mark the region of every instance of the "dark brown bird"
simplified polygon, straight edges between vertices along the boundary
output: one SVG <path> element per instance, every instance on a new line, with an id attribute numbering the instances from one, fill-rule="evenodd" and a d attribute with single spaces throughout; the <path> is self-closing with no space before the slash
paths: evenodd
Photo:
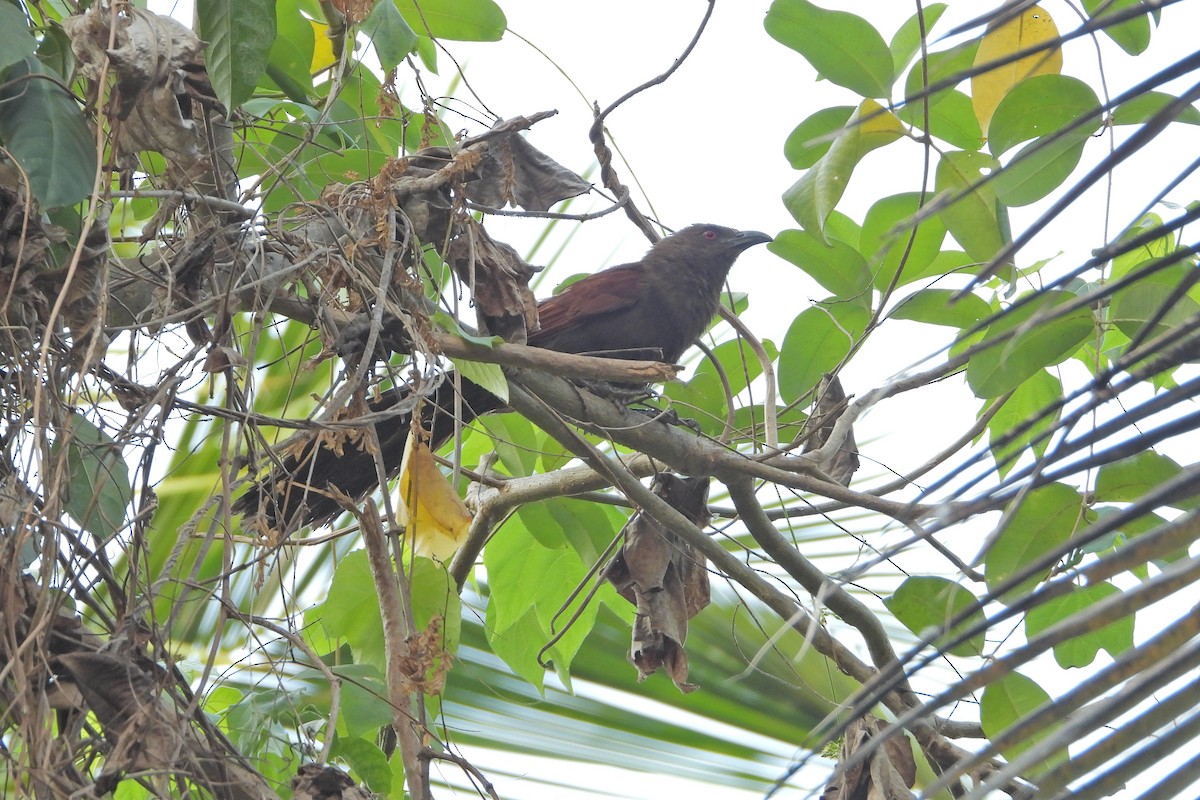
<path id="1" fill-rule="evenodd" d="M 700 224 L 687 227 L 655 244 L 640 261 L 609 268 L 582 279 L 538 305 L 540 327 L 528 335 L 528 345 L 564 352 L 675 363 L 707 328 L 718 310 L 720 293 L 728 272 L 741 252 L 754 245 L 770 241 L 772 237 L 758 231 L 739 231 L 715 225 Z M 324 523 L 342 510 L 326 489 L 331 485 L 345 495 L 360 498 L 378 486 L 375 456 L 346 442 L 340 455 L 321 445 L 309 445 L 299 455 L 284 458 L 284 473 L 274 472 L 237 501 L 234 509 L 243 514 L 261 512 L 272 524 L 289 530 L 299 523 Z M 435 449 L 454 435 L 454 382 L 446 379 L 424 405 L 424 427 L 431 432 L 430 445 Z M 405 415 L 377 425 L 384 473 L 391 478 L 399 471 L 411 420 Z M 463 423 L 504 407 L 502 402 L 483 388 L 464 379 L 460 381 Z M 387 411 L 408 394 L 396 389 L 371 404 L 371 411 Z"/>

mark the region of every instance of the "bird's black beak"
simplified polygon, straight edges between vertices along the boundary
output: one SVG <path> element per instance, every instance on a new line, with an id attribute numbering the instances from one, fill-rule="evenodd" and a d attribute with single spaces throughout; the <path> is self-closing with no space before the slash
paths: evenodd
<path id="1" fill-rule="evenodd" d="M 774 238 L 765 233 L 758 231 L 741 231 L 733 236 L 732 243 L 735 249 L 739 252 L 758 244 L 772 242 Z"/>

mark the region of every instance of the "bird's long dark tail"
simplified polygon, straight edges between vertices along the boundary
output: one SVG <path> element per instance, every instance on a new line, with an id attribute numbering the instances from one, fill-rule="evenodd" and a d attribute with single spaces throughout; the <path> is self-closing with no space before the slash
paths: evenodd
<path id="1" fill-rule="evenodd" d="M 339 437 L 336 444 L 328 437 L 316 436 L 282 459 L 282 467 L 276 467 L 234 503 L 235 512 L 248 516 L 257 516 L 273 528 L 285 531 L 329 521 L 345 509 L 337 498 L 342 495 L 358 500 L 379 486 L 378 457 L 384 476 L 391 478 L 399 472 L 412 421 L 410 412 L 396 415 L 374 423 L 375 437 L 366 429 L 360 437 Z M 458 392 L 452 374 L 420 404 L 424 429 L 430 432 L 430 447 L 436 449 L 452 437 L 457 427 L 455 414 L 464 425 L 481 415 L 503 408 L 501 401 L 481 387 L 463 378 Z M 407 389 L 392 389 L 368 404 L 371 413 L 384 413 L 406 404 L 411 396 Z"/>

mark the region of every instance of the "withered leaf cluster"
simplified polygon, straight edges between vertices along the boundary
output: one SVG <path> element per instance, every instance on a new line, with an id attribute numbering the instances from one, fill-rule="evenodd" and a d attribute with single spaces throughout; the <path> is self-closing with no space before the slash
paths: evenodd
<path id="1" fill-rule="evenodd" d="M 834 777 L 827 785 L 821 796 L 821 800 L 911 800 L 914 796 L 910 790 L 916 780 L 916 765 L 910 740 L 903 734 L 892 735 L 866 758 L 860 760 L 854 758 L 860 749 L 883 732 L 888 723 L 876 717 L 868 715 L 851 723 L 846 730 L 839 755 L 839 767 Z"/>
<path id="2" fill-rule="evenodd" d="M 0 686 L 1 730 L 24 724 L 40 724 L 20 715 L 19 710 L 41 701 L 58 712 L 57 734 L 53 750 L 59 761 L 57 768 L 38 775 L 37 797 L 82 796 L 93 783 L 75 765 L 102 755 L 104 767 L 94 781 L 97 796 L 114 790 L 127 774 L 136 772 L 175 777 L 203 786 L 212 796 L 226 800 L 264 800 L 275 796 L 258 774 L 242 763 L 241 757 L 200 711 L 191 707 L 193 699 L 182 675 L 148 656 L 149 634 L 137 625 L 129 625 L 106 640 L 86 630 L 79 617 L 63 604 L 60 594 L 40 587 L 34 579 L 26 575 L 18 581 L 0 581 L 0 624 L 15 634 L 13 652 L 0 641 L 0 661 L 22 660 L 22 669 L 8 672 Z M 10 702 L 17 696 L 26 698 L 20 703 Z"/>
<path id="3" fill-rule="evenodd" d="M 689 692 L 699 688 L 688 682 L 688 658 L 684 648 L 689 620 L 710 603 L 710 591 L 706 559 L 691 546 L 644 513 L 637 513 L 624 529 L 625 543 L 607 570 L 607 576 L 621 595 L 637 607 L 629 657 L 642 680 L 662 667 L 681 691 Z M 684 477 L 664 472 L 655 478 L 651 489 L 700 528 L 708 523 L 707 503 L 709 482 L 707 477 Z"/>

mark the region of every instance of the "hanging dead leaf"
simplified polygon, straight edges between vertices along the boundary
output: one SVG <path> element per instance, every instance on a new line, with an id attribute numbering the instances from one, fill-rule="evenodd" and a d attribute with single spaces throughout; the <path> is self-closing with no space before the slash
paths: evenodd
<path id="1" fill-rule="evenodd" d="M 710 603 L 710 592 L 706 559 L 691 546 L 640 511 L 625 528 L 625 544 L 605 573 L 622 596 L 637 606 L 630 657 L 642 680 L 663 666 L 681 692 L 690 692 L 699 687 L 688 682 L 688 659 L 684 649 L 688 620 Z M 655 478 L 652 490 L 699 527 L 707 524 L 708 478 L 685 477 L 664 473 Z"/>
<path id="2" fill-rule="evenodd" d="M 192 113 L 192 100 L 225 114 L 208 79 L 203 57 L 204 43 L 187 27 L 173 18 L 131 6 L 121 15 L 114 15 L 97 3 L 85 12 L 63 19 L 63 28 L 69 38 L 82 75 L 92 79 L 100 77 L 109 63 L 116 76 L 113 116 L 124 121 L 118 132 L 118 150 L 125 155 L 145 150 L 161 152 L 169 160 L 193 165 L 203 158 L 203 134 Z M 110 21 L 116 19 L 116 30 L 110 34 L 115 46 L 109 49 Z"/>
<path id="3" fill-rule="evenodd" d="M 479 178 L 468 183 L 466 189 L 467 196 L 474 202 L 497 208 L 508 204 L 531 211 L 548 211 L 551 206 L 562 200 L 588 192 L 592 188 L 590 184 L 533 146 L 518 131 L 508 131 L 494 138 L 478 168 Z"/>
<path id="4" fill-rule="evenodd" d="M 1063 63 L 1062 50 L 1056 47 L 1034 53 L 1020 59 L 974 75 L 970 81 L 973 107 L 985 136 L 993 113 L 1003 97 L 1019 82 L 1036 75 L 1060 74 Z M 1015 53 L 1059 38 L 1059 32 L 1052 18 L 1043 8 L 1035 5 L 1000 23 L 990 26 L 982 39 L 974 61 L 974 67 L 978 69 Z"/>
<path id="5" fill-rule="evenodd" d="M 910 742 L 903 733 L 893 734 L 865 760 L 851 762 L 852 757 L 873 738 L 879 735 L 887 726 L 886 722 L 873 716 L 867 716 L 849 723 L 840 749 L 838 770 L 821 795 L 821 800 L 911 800 L 914 796 L 909 789 L 915 784 L 916 766 Z"/>
<path id="6" fill-rule="evenodd" d="M 481 331 L 503 337 L 508 342 L 525 343 L 527 331 L 537 326 L 537 301 L 528 283 L 539 270 L 525 262 L 511 246 L 492 238 L 481 225 L 468 218 L 465 222 L 465 233 L 451 242 L 447 258 L 463 281 L 471 287 Z"/>
<path id="7" fill-rule="evenodd" d="M 416 553 L 441 561 L 449 559 L 467 535 L 473 517 L 453 487 L 442 473 L 428 446 L 415 435 L 409 435 L 404 452 L 399 479 L 400 509 L 400 520 L 409 535 Z"/>
<path id="8" fill-rule="evenodd" d="M 818 399 L 806 427 L 807 435 L 803 449 L 804 453 L 819 451 L 828 441 L 836 424 L 848 407 L 849 401 L 839 377 L 834 373 L 824 375 L 818 386 L 817 393 Z M 855 437 L 851 428 L 840 448 L 819 465 L 827 477 L 847 487 L 853 475 L 858 470 L 860 463 Z"/>

